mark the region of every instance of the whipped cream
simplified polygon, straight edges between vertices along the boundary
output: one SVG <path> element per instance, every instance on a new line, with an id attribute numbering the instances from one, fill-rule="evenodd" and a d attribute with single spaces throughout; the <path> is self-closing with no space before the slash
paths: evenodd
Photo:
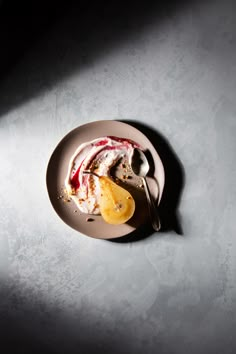
<path id="1" fill-rule="evenodd" d="M 141 146 L 129 139 L 120 138 L 112 136 L 106 136 L 81 144 L 76 150 L 70 160 L 67 175 L 65 181 L 65 185 L 67 193 L 75 203 L 81 212 L 89 214 L 100 214 L 99 204 L 100 190 L 99 178 L 96 176 L 110 176 L 110 169 L 120 160 L 126 158 L 129 162 L 133 153 L 133 149 Z M 94 174 L 83 173 L 87 171 L 93 172 Z"/>

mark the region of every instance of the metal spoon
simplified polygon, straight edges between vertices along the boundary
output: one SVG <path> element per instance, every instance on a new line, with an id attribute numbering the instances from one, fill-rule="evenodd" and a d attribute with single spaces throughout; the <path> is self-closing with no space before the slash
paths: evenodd
<path id="1" fill-rule="evenodd" d="M 135 148 L 133 153 L 131 157 L 130 165 L 135 175 L 136 175 L 142 178 L 143 183 L 148 203 L 149 212 L 152 224 L 153 229 L 157 231 L 159 231 L 161 227 L 161 224 L 159 215 L 157 207 L 150 192 L 145 176 L 146 177 L 147 175 L 150 167 L 147 159 L 144 153 L 140 149 L 136 148 Z"/>

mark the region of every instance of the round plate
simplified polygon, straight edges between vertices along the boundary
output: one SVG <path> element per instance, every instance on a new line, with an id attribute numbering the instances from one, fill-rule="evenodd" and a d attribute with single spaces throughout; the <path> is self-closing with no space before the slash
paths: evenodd
<path id="1" fill-rule="evenodd" d="M 164 186 L 164 169 L 160 158 L 156 150 L 146 136 L 140 131 L 128 124 L 122 122 L 109 120 L 102 120 L 82 125 L 68 133 L 60 142 L 55 149 L 49 161 L 47 171 L 46 179 L 48 192 L 51 203 L 59 217 L 67 224 L 74 229 L 88 236 L 96 238 L 107 239 L 115 238 L 127 235 L 137 229 L 142 224 L 149 222 L 147 203 L 145 195 L 143 191 L 139 192 L 134 197 L 136 205 L 134 216 L 130 219 L 128 223 L 120 225 L 111 225 L 105 222 L 101 216 L 93 216 L 85 214 L 79 212 L 73 202 L 64 201 L 63 194 L 65 178 L 67 174 L 68 166 L 71 157 L 79 145 L 96 138 L 108 135 L 131 139 L 140 144 L 143 149 L 146 150 L 150 160 L 151 173 L 147 180 L 151 192 L 156 201 L 160 203 L 161 198 Z M 91 216 L 92 221 L 87 220 Z"/>

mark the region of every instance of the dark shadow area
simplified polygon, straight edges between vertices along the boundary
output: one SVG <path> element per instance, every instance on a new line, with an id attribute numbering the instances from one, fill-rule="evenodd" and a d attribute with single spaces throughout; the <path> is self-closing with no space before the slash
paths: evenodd
<path id="1" fill-rule="evenodd" d="M 81 70 L 92 64 L 97 58 L 107 55 L 111 50 L 122 42 L 139 36 L 147 25 L 154 23 L 160 23 L 174 15 L 186 6 L 190 6 L 193 1 L 180 0 L 170 1 L 150 1 L 146 2 L 130 0 L 125 1 L 121 0 L 84 1 L 68 1 L 59 4 L 56 0 L 42 2 L 1 0 L 0 5 L 0 48 L 1 52 L 0 63 L 0 116 L 6 112 L 51 87 L 57 82 L 70 75 L 77 70 Z"/>
<path id="2" fill-rule="evenodd" d="M 80 306 L 79 309 L 74 308 L 73 314 L 67 310 L 65 306 L 58 305 L 56 300 L 45 299 L 39 294 L 32 294 L 32 289 L 18 288 L 15 285 L 7 286 L 5 290 L 3 282 L 1 283 L 0 318 L 0 335 L 1 353 L 8 354 L 63 354 L 67 353 L 74 354 L 113 354 L 129 353 L 129 337 L 122 330 L 117 333 L 113 332 L 110 327 L 111 323 L 100 317 L 91 309 L 86 306 Z"/>
<path id="3" fill-rule="evenodd" d="M 129 124 L 136 128 L 146 135 L 153 145 L 161 158 L 165 172 L 165 184 L 159 210 L 162 226 L 160 232 L 175 231 L 178 235 L 183 235 L 183 230 L 181 224 L 181 217 L 178 211 L 179 204 L 181 199 L 181 195 L 185 184 L 185 178 L 184 167 L 169 143 L 161 134 L 152 128 L 140 122 L 129 120 L 121 120 L 121 121 Z M 154 231 L 151 226 L 145 224 L 137 230 L 130 234 L 124 237 L 111 240 L 113 242 L 117 242 L 122 243 L 138 241 L 146 238 L 152 235 Z M 153 168 L 151 163 L 150 175 Z M 150 163 L 152 160 L 150 157 L 149 159 Z"/>
<path id="4" fill-rule="evenodd" d="M 180 160 L 167 140 L 163 135 L 147 125 L 143 123 L 135 121 L 129 120 L 124 121 L 138 129 L 147 136 L 155 148 L 159 155 L 162 161 L 164 167 L 165 173 L 165 183 L 164 190 L 161 202 L 159 207 L 161 219 L 162 227 L 161 231 L 165 231 L 174 230 L 178 234 L 183 235 L 183 232 L 181 224 L 181 218 L 178 212 L 178 209 L 181 198 L 182 191 L 184 187 L 185 181 L 185 177 L 184 168 Z"/>
<path id="5" fill-rule="evenodd" d="M 93 299 L 86 299 L 84 293 L 81 294 L 79 285 L 71 288 L 69 292 L 65 289 L 61 293 L 56 289 L 50 289 L 47 295 L 37 287 L 37 282 L 32 281 L 31 285 L 27 287 L 16 280 L 9 280 L 10 276 L 7 281 L 1 280 L 0 289 L 0 335 L 1 353 L 8 354 L 131 354 L 156 353 L 160 354 L 195 353 L 235 353 L 236 343 L 234 333 L 234 308 L 231 313 L 223 308 L 218 307 L 214 314 L 208 317 L 208 323 L 199 330 L 211 307 L 212 299 L 209 295 L 209 287 L 202 292 L 206 300 L 194 307 L 189 305 L 193 293 L 188 295 L 185 307 L 180 309 L 169 305 L 170 293 L 173 294 L 173 288 L 169 288 L 157 283 L 161 290 L 158 294 L 158 304 L 147 312 L 148 316 L 144 321 L 150 325 L 146 327 L 139 315 L 128 321 L 119 314 L 125 309 L 129 312 L 129 307 L 119 297 L 119 289 L 117 292 L 116 309 L 112 309 L 113 302 L 106 298 L 106 287 L 103 288 L 104 294 L 104 301 L 102 305 L 96 298 L 96 290 Z M 164 331 L 159 331 L 159 322 L 164 327 Z M 53 285 L 55 281 L 49 280 L 49 284 Z M 189 338 L 187 342 L 181 338 Z M 76 301 L 72 300 L 76 294 Z M 45 275 L 42 274 L 42 282 Z M 207 330 L 210 325 L 211 331 Z M 176 327 L 178 320 L 180 324 Z M 115 280 L 114 285 L 118 285 Z"/>
<path id="6" fill-rule="evenodd" d="M 8 0 L 0 0 L 0 46 L 1 50 L 0 65 L 0 78 L 2 82 L 11 70 L 18 62 L 27 50 L 30 50 L 33 45 L 54 25 L 57 18 L 59 19 L 62 14 L 62 10 L 60 6 L 56 6 L 56 1 L 47 1 L 34 2 L 27 0 L 20 1 Z"/>

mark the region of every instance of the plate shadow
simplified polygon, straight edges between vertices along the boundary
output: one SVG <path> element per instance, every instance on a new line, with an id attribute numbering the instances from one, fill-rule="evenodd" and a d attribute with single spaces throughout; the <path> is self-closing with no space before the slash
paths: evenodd
<path id="1" fill-rule="evenodd" d="M 160 232 L 163 233 L 171 231 L 175 231 L 179 236 L 184 234 L 181 221 L 181 216 L 178 210 L 182 193 L 185 183 L 185 173 L 183 165 L 168 141 L 161 133 L 144 123 L 134 120 L 119 120 L 122 122 L 127 123 L 139 130 L 149 139 L 158 153 L 162 161 L 165 172 L 165 184 L 163 193 L 159 208 L 159 212 L 162 226 Z M 139 241 L 150 236 L 155 232 L 149 224 L 146 224 L 128 235 L 120 238 L 109 240 L 111 241 L 121 243 Z"/>

